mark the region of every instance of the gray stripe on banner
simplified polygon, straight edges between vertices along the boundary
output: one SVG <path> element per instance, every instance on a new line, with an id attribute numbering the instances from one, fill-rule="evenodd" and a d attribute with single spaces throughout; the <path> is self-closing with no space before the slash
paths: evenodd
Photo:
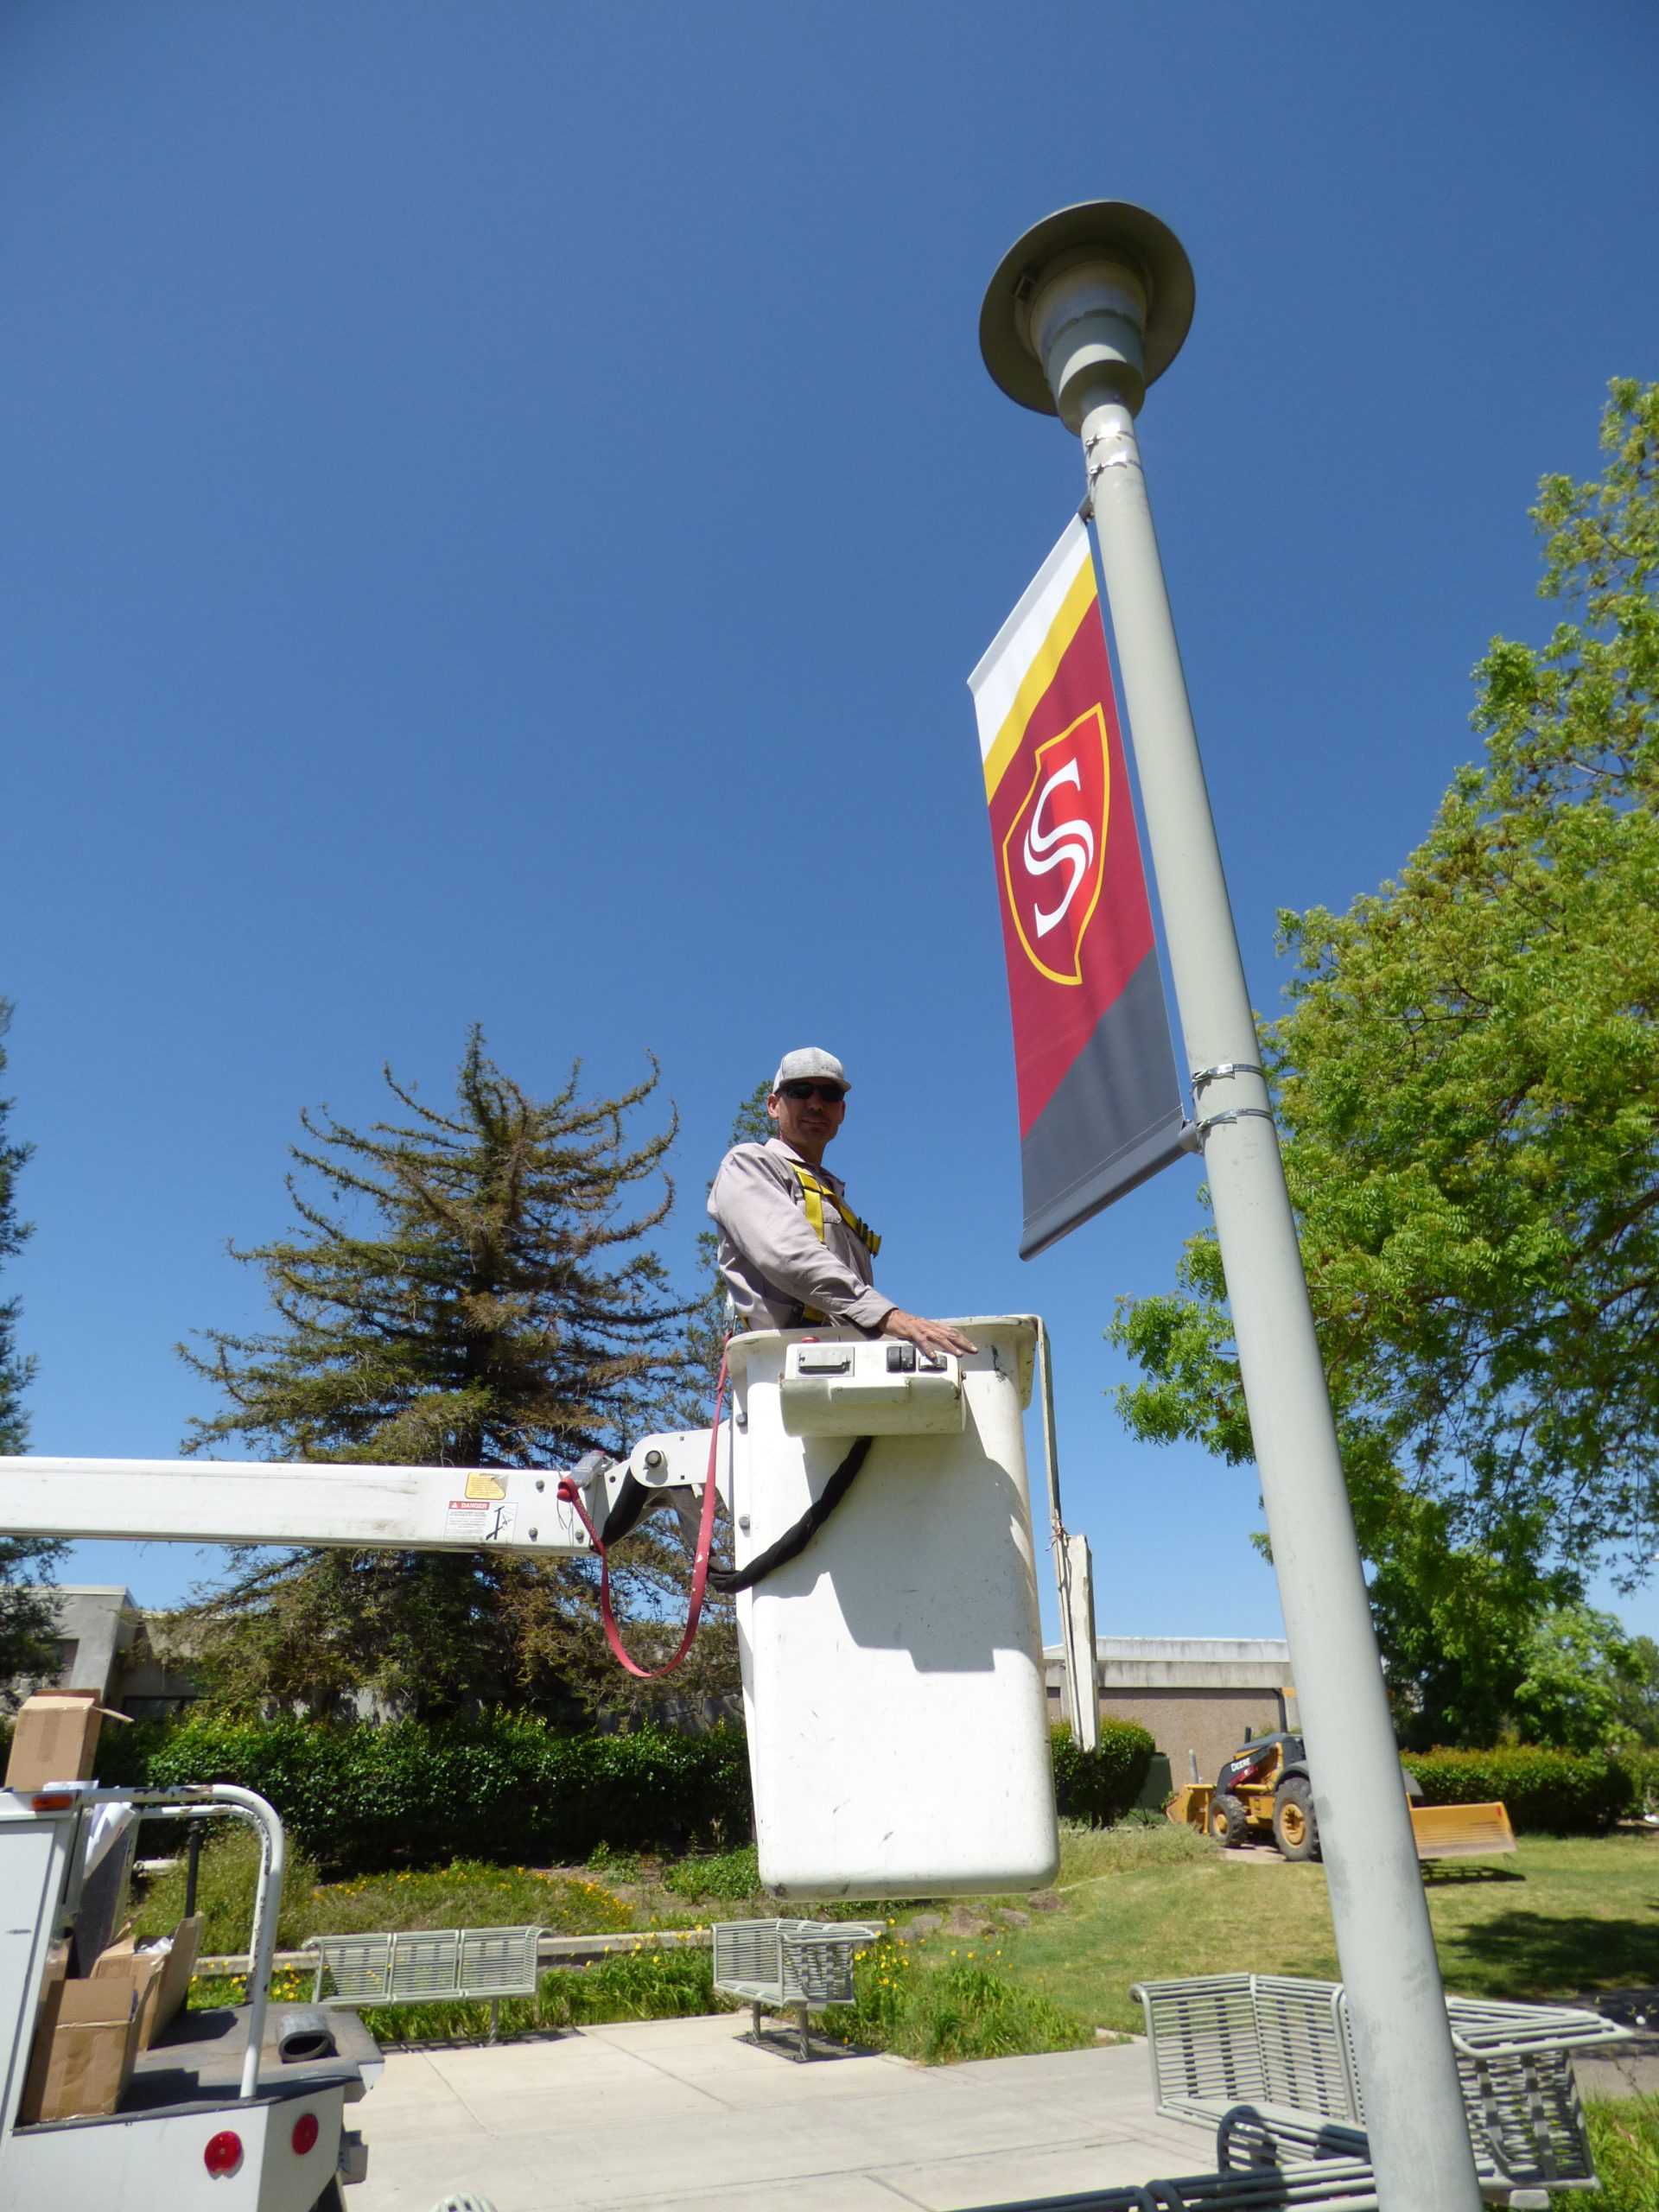
<path id="1" fill-rule="evenodd" d="M 1025 1226 L 1019 1251 L 1027 1260 L 1179 1157 L 1184 1116 L 1156 953 L 1148 952 L 1104 1016 L 1021 1144 Z"/>

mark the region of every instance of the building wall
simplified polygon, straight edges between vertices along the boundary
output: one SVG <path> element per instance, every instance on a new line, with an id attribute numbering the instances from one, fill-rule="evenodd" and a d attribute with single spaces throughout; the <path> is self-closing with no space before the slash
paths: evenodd
<path id="1" fill-rule="evenodd" d="M 1103 1717 L 1133 1722 L 1148 1730 L 1158 1749 L 1168 1757 L 1174 1786 L 1191 1779 L 1189 1751 L 1197 1756 L 1198 1779 L 1213 1783 L 1222 1764 L 1242 1745 L 1247 1730 L 1255 1736 L 1285 1726 L 1276 1691 L 1222 1688 L 1205 1691 L 1143 1691 L 1124 1695 L 1103 1694 L 1099 1704 Z"/>
<path id="2" fill-rule="evenodd" d="M 1097 1706 L 1102 1716 L 1145 1727 L 1168 1763 L 1172 1786 L 1191 1779 L 1189 1752 L 1197 1758 L 1199 1780 L 1212 1782 L 1222 1763 L 1244 1742 L 1246 1732 L 1255 1735 L 1298 1726 L 1287 1644 L 1278 1639 L 1102 1637 L 1096 1645 Z M 1051 1719 L 1061 1718 L 1063 1662 L 1058 1646 L 1045 1652 Z"/>
<path id="3" fill-rule="evenodd" d="M 50 1675 L 41 1679 L 19 1680 L 6 1687 L 18 1699 L 38 1688 L 94 1689 L 106 1706 L 137 1718 L 178 1712 L 194 1700 L 199 1688 L 189 1675 L 163 1670 L 156 1662 L 146 1633 L 146 1616 L 124 1586 L 56 1586 L 57 1619 L 56 1663 Z"/>
<path id="4" fill-rule="evenodd" d="M 128 1654 L 133 1649 L 142 1618 L 135 1599 L 124 1586 L 59 1586 L 55 1589 L 57 1617 L 57 1666 L 49 1680 L 12 1686 L 18 1690 L 45 1688 L 96 1690 L 104 1702 L 110 1703 Z"/>

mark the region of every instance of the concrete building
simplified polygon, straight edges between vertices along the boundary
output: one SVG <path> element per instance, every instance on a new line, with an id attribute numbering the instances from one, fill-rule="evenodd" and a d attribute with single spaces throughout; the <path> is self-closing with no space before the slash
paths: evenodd
<path id="1" fill-rule="evenodd" d="M 10 1685 L 16 1694 L 46 1688 L 93 1689 L 105 1706 L 137 1719 L 174 1714 L 194 1700 L 198 1687 L 188 1675 L 168 1671 L 156 1659 L 148 1631 L 149 1624 L 163 1617 L 145 1612 L 125 1586 L 57 1585 L 55 1590 L 58 1611 L 57 1661 L 50 1676 Z"/>
<path id="2" fill-rule="evenodd" d="M 1198 1779 L 1213 1781 L 1220 1764 L 1249 1736 L 1298 1726 L 1294 1691 L 1290 1681 L 1288 1645 L 1283 1639 L 1100 1637 L 1096 1643 L 1096 1691 L 1102 1718 L 1136 1723 L 1147 1730 L 1167 1764 L 1171 1783 L 1164 1783 L 1160 1763 L 1148 1782 L 1148 1799 L 1190 1777 L 1189 1753 L 1196 1760 Z M 1062 1648 L 1054 1644 L 1044 1651 L 1051 1717 L 1061 1718 Z"/>

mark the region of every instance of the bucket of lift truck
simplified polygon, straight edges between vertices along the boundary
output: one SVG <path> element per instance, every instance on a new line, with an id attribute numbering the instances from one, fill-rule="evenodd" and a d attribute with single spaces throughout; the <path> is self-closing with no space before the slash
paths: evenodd
<path id="1" fill-rule="evenodd" d="M 978 1350 L 957 1358 L 837 1330 L 748 1332 L 732 1340 L 728 1354 L 734 1397 L 730 1505 L 740 1570 L 784 1539 L 824 1491 L 858 1439 L 869 1439 L 861 1471 L 807 1545 L 737 1596 L 736 1613 L 761 1879 L 777 1896 L 796 1899 L 982 1893 L 1040 1887 L 1054 1878 L 1058 1846 L 1033 1534 L 1022 1434 L 1038 1333 L 1029 1318 L 969 1319 L 961 1325 Z"/>

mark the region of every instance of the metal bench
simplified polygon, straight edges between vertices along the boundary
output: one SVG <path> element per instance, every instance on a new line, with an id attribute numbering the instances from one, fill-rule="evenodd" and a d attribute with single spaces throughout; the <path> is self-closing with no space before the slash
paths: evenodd
<path id="1" fill-rule="evenodd" d="M 536 1995 L 538 1985 L 538 1951 L 542 1926 L 314 1936 L 302 1948 L 318 1954 L 312 2001 L 353 2009 L 382 2005 L 487 2000 L 490 2009 L 489 2042 L 497 2040 L 499 2002 L 503 1998 Z M 334 1990 L 323 1996 L 324 1974 L 333 1977 Z"/>
<path id="2" fill-rule="evenodd" d="M 977 2208 L 975 2212 L 1280 2212 L 1281 2208 L 1341 2207 L 1343 2212 L 1378 2212 L 1379 2202 L 1373 2170 L 1363 2162 L 1332 2160 L 1313 2167 L 1253 2169 L 1248 2172 L 1183 2177 Z"/>
<path id="3" fill-rule="evenodd" d="M 1156 2109 L 1163 2115 L 1217 2127 L 1217 2164 L 1226 2172 L 1295 2161 L 1368 2158 L 1363 2108 L 1345 1992 L 1338 1983 L 1240 1974 L 1137 1984 L 1133 1990 L 1146 2016 Z M 1546 2188 L 1598 2187 L 1569 2054 L 1573 2049 L 1623 2040 L 1629 2031 L 1597 2013 L 1578 2008 L 1491 2003 L 1452 1997 L 1447 2010 L 1477 2167 L 1486 2196 L 1516 2206 L 1543 2203 Z"/>
<path id="4" fill-rule="evenodd" d="M 1279 2208 L 1334 2207 L 1344 2212 L 1377 2212 L 1379 2202 L 1373 2171 L 1363 2162 L 1331 2160 L 1314 2167 L 1254 2169 L 1249 2172 L 1185 2177 L 978 2208 L 976 2212 L 1278 2212 Z"/>
<path id="5" fill-rule="evenodd" d="M 800 2060 L 810 2058 L 807 2026 L 809 2012 L 853 2001 L 853 1962 L 858 1950 L 880 1938 L 884 1931 L 880 1925 L 859 1923 L 825 1923 L 787 1919 L 760 1919 L 713 1926 L 713 1976 L 715 1991 L 747 2001 L 752 2007 L 752 2040 L 763 2044 L 762 2012 L 792 2012 L 795 2015 Z"/>

